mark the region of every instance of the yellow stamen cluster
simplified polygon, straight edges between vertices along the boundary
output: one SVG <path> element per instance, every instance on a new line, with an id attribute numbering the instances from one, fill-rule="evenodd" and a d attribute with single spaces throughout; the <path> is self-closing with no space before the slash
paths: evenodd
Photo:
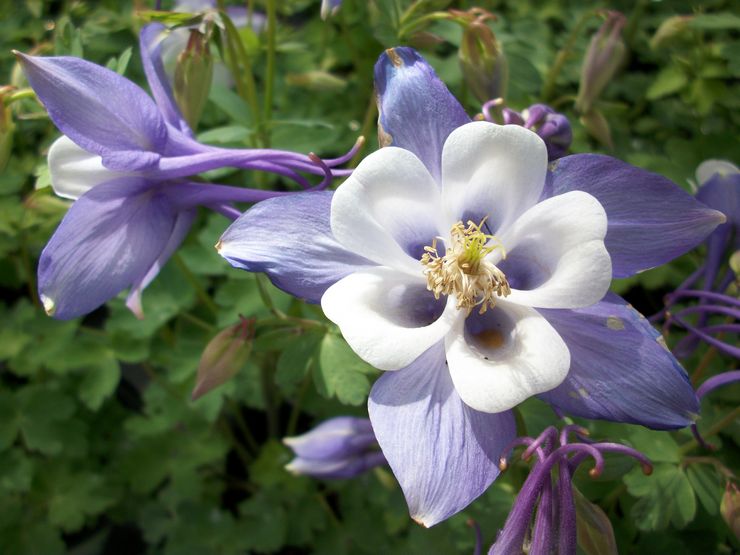
<path id="1" fill-rule="evenodd" d="M 506 297 L 512 292 L 504 274 L 493 264 L 485 259 L 487 255 L 502 246 L 494 236 L 485 234 L 481 229 L 486 218 L 478 224 L 469 220 L 466 228 L 461 221 L 453 225 L 451 231 L 451 243 L 443 257 L 439 256 L 436 246 L 438 240 L 434 239 L 431 246 L 426 246 L 421 262 L 424 267 L 423 272 L 427 279 L 427 287 L 438 300 L 441 295 L 456 295 L 458 309 L 465 308 L 470 312 L 474 306 L 480 305 L 479 313 L 484 314 L 487 309 L 495 307 L 496 297 Z"/>

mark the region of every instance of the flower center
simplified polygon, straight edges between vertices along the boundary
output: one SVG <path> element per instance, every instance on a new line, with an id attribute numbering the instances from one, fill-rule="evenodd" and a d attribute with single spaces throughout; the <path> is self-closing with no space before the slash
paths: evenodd
<path id="1" fill-rule="evenodd" d="M 442 295 L 455 294 L 458 309 L 465 308 L 470 312 L 474 306 L 480 305 L 479 314 L 485 313 L 487 309 L 495 307 L 496 297 L 506 297 L 512 292 L 504 273 L 484 258 L 499 247 L 503 252 L 503 247 L 495 236 L 485 234 L 481 229 L 485 221 L 485 217 L 478 225 L 469 220 L 466 228 L 460 220 L 451 227 L 451 246 L 447 247 L 445 255 L 440 257 L 436 247 L 437 239 L 434 239 L 431 246 L 425 246 L 421 261 L 424 268 L 423 272 L 427 279 L 427 289 L 433 293 L 437 300 Z"/>

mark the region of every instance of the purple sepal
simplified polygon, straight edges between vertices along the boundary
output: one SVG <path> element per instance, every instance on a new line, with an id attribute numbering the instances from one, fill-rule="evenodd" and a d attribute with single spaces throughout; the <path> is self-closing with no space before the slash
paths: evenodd
<path id="1" fill-rule="evenodd" d="M 557 112 L 549 106 L 542 104 L 536 104 L 531 106 L 526 110 L 527 118 L 523 126 L 534 131 L 544 140 L 548 154 L 548 158 L 551 162 L 564 156 L 568 150 L 572 142 L 572 131 L 570 123 L 566 116 Z"/>
<path id="2" fill-rule="evenodd" d="M 345 479 L 355 477 L 375 467 L 384 465 L 386 461 L 381 451 L 372 451 L 354 456 L 350 458 L 329 461 L 298 458 L 294 459 L 286 468 L 291 472 L 295 474 L 310 476 L 314 478 L 325 479 Z"/>
<path id="3" fill-rule="evenodd" d="M 136 178 L 120 178 L 93 187 L 73 204 L 41 254 L 38 269 L 38 286 L 41 299 L 48 313 L 59 319 L 71 319 L 90 312 L 125 289 L 142 281 L 168 245 L 177 216 L 164 192 L 150 182 Z"/>
<path id="4" fill-rule="evenodd" d="M 571 354 L 571 366 L 568 376 L 559 387 L 538 396 L 567 413 L 582 417 L 638 424 L 656 429 L 673 429 L 690 425 L 699 414 L 699 403 L 684 370 L 666 346 L 662 337 L 641 314 L 616 295 L 608 294 L 602 301 L 584 309 L 570 310 L 538 309 L 566 342 Z"/>
<path id="5" fill-rule="evenodd" d="M 152 95 L 166 122 L 173 126 L 188 136 L 192 137 L 193 133 L 183 117 L 177 105 L 162 62 L 161 53 L 161 42 L 165 35 L 166 27 L 159 23 L 152 23 L 143 27 L 140 32 L 140 46 L 142 63 Z"/>
<path id="6" fill-rule="evenodd" d="M 437 76 L 434 70 L 417 51 L 407 47 L 397 47 L 386 50 L 379 58 L 375 66 L 375 82 L 379 114 L 379 136 L 381 146 L 396 146 L 413 152 L 426 166 L 432 175 L 439 182 L 441 174 L 441 160 L 442 148 L 449 134 L 458 127 L 471 121 L 460 104 Z"/>
<path id="7" fill-rule="evenodd" d="M 486 490 L 499 474 L 498 461 L 503 450 L 515 437 L 515 422 L 511 411 L 495 414 L 483 413 L 472 409 L 462 402 L 455 390 L 446 365 L 443 343 L 439 343 L 428 350 L 409 366 L 401 370 L 384 373 L 373 386 L 368 403 L 371 422 L 378 441 L 404 493 L 412 518 L 426 527 L 432 526 L 462 510 Z"/>
<path id="8" fill-rule="evenodd" d="M 167 127 L 161 113 L 150 97 L 134 83 L 112 71 L 81 59 L 72 57 L 33 57 L 18 53 L 18 57 L 30 84 L 47 110 L 51 119 L 60 130 L 83 149 L 101 156 L 106 167 L 116 170 L 136 170 L 150 167 L 157 163 L 167 143 Z"/>
<path id="9" fill-rule="evenodd" d="M 218 246 L 219 253 L 234 266 L 252 272 L 265 272 L 275 285 L 293 295 L 317 304 L 326 289 L 340 279 L 358 270 L 360 266 L 375 265 L 365 259 L 346 250 L 332 236 L 330 224 L 331 191 L 300 193 L 269 199 L 259 203 L 246 212 L 230 226 L 222 236 Z"/>
<path id="10" fill-rule="evenodd" d="M 578 154 L 561 158 L 552 165 L 543 194 L 544 198 L 575 190 L 585 191 L 598 199 L 607 213 L 608 227 L 605 243 L 611 257 L 614 278 L 627 277 L 636 273 L 665 263 L 695 247 L 726 218 L 721 213 L 706 207 L 666 178 L 638 168 L 608 156 L 593 154 Z"/>
<path id="11" fill-rule="evenodd" d="M 197 214 L 196 209 L 191 209 L 177 212 L 174 224 L 169 238 L 163 250 L 144 276 L 138 281 L 132 285 L 131 290 L 127 298 L 126 305 L 138 318 L 143 318 L 144 315 L 141 303 L 141 296 L 143 291 L 154 279 L 165 264 L 174 253 L 180 245 L 189 231 Z"/>
<path id="12" fill-rule="evenodd" d="M 328 460 L 342 458 L 360 453 L 376 443 L 372 427 L 369 419 L 345 416 L 330 419 L 323 422 L 308 432 L 299 436 L 284 438 L 283 442 L 291 448 L 297 457 L 315 460 Z"/>

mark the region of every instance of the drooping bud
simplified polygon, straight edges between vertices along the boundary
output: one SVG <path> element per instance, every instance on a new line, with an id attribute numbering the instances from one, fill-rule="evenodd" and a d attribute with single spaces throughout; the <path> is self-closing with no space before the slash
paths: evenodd
<path id="1" fill-rule="evenodd" d="M 335 417 L 324 422 L 305 434 L 299 436 L 284 438 L 283 442 L 293 450 L 296 456 L 285 468 L 289 471 L 296 474 L 328 479 L 350 478 L 358 475 L 376 466 L 385 464 L 385 459 L 377 444 L 369 419 L 352 417 Z"/>
<path id="2" fill-rule="evenodd" d="M 196 384 L 191 395 L 191 400 L 196 400 L 232 378 L 245 364 L 251 353 L 254 336 L 255 319 L 248 319 L 240 316 L 240 322 L 221 331 L 208 343 L 201 357 L 197 372 Z"/>
<path id="3" fill-rule="evenodd" d="M 608 15 L 607 19 L 592 38 L 582 65 L 579 93 L 576 102 L 576 109 L 584 114 L 589 112 L 605 87 L 611 80 L 622 63 L 626 53 L 626 48 L 621 36 L 622 31 L 627 19 L 619 12 L 611 11 Z"/>
<path id="4" fill-rule="evenodd" d="M 493 98 L 505 98 L 508 82 L 508 64 L 501 45 L 485 21 L 495 17 L 486 11 L 474 8 L 468 12 L 461 12 L 453 11 L 455 21 L 463 25 L 463 34 L 459 52 L 459 61 L 466 84 L 481 103 Z"/>
<path id="5" fill-rule="evenodd" d="M 174 79 L 174 92 L 177 103 L 183 115 L 192 129 L 196 128 L 209 94 L 213 75 L 213 61 L 206 36 L 196 29 L 191 29 L 189 38 L 186 48 L 178 55 Z"/>

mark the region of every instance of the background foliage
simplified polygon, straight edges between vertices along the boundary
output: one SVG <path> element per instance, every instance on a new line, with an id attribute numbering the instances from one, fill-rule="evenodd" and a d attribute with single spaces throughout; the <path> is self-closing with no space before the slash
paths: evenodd
<path id="1" fill-rule="evenodd" d="M 514 465 L 483 497 L 463 513 L 428 531 L 410 521 L 402 495 L 388 469 L 379 469 L 354 480 L 327 483 L 289 475 L 282 467 L 292 457 L 279 438 L 305 431 L 324 418 L 340 414 L 366 415 L 365 400 L 376 372 L 358 359 L 317 307 L 304 305 L 272 287 L 263 277 L 232 270 L 212 248 L 228 222 L 219 215 L 203 213 L 181 250 L 144 294 L 145 320 L 138 321 L 119 298 L 80 321 L 60 322 L 46 317 L 35 294 L 35 260 L 68 206 L 51 193 L 44 154 L 58 133 L 33 97 L 8 99 L 0 127 L 0 413 L 0 552 L 8 554 L 101 553 L 327 553 L 473 553 L 474 536 L 466 521 L 475 518 L 490 545 L 526 475 L 526 464 Z M 615 1 L 603 6 L 621 11 L 629 18 L 624 34 L 629 56 L 597 106 L 610 125 L 614 148 L 608 150 L 589 136 L 573 111 L 583 55 L 600 19 L 589 15 L 596 5 L 582 0 L 455 2 L 454 7 L 484 6 L 499 16 L 491 25 L 505 49 L 511 71 L 509 105 L 519 109 L 544 99 L 571 118 L 574 128 L 573 152 L 602 151 L 667 176 L 688 190 L 696 166 L 706 158 L 736 159 L 740 120 L 740 18 L 730 13 L 731 1 Z M 268 137 L 274 147 L 329 156 L 343 154 L 361 133 L 369 139 L 364 155 L 376 147 L 371 67 L 382 49 L 402 43 L 419 47 L 472 114 L 481 109 L 464 87 L 456 55 L 462 31 L 455 23 L 440 20 L 415 28 L 403 14 L 410 2 L 346 0 L 336 17 L 323 23 L 316 0 L 279 1 L 277 76 Z M 605 474 L 595 481 L 584 472 L 575 481 L 585 499 L 579 501 L 580 518 L 596 527 L 605 513 L 611 519 L 620 553 L 655 554 L 734 553 L 740 545 L 720 513 L 720 501 L 738 463 L 737 388 L 725 388 L 704 401 L 700 427 L 720 449 L 713 453 L 699 449 L 688 431 L 660 433 L 633 426 L 583 421 L 594 437 L 626 442 L 645 452 L 655 463 L 655 474 L 646 478 L 630 460 L 610 458 Z M 144 84 L 135 34 L 144 22 L 135 11 L 152 8 L 143 2 L 6 0 L 0 3 L 0 69 L 5 83 L 24 88 L 23 78 L 9 51 L 82 56 Z M 251 359 L 229 383 L 194 402 L 190 400 L 200 353 L 218 331 L 237 322 L 239 313 L 257 320 Z M 214 85 L 198 132 L 202 141 L 244 146 L 255 132 L 255 115 L 236 91 Z M 665 267 L 616 283 L 614 288 L 647 315 L 661 309 L 661 299 L 701 262 L 701 249 Z M 535 435 L 558 418 L 535 399 L 520 407 L 520 432 Z M 685 362 L 696 383 L 733 363 L 703 348 Z M 240 38 L 253 59 L 256 83 L 264 86 L 266 37 L 244 29 Z M 271 177 L 221 171 L 217 178 L 226 183 L 284 187 Z M 655 39 L 656 31 L 671 15 L 698 14 L 682 31 Z M 416 15 L 448 7 L 451 1 L 417 1 Z M 572 39 L 572 46 L 558 75 L 550 73 L 558 51 Z M 584 553 L 603 553 L 584 540 Z M 669 330 L 669 345 L 680 339 L 680 332 Z"/>

